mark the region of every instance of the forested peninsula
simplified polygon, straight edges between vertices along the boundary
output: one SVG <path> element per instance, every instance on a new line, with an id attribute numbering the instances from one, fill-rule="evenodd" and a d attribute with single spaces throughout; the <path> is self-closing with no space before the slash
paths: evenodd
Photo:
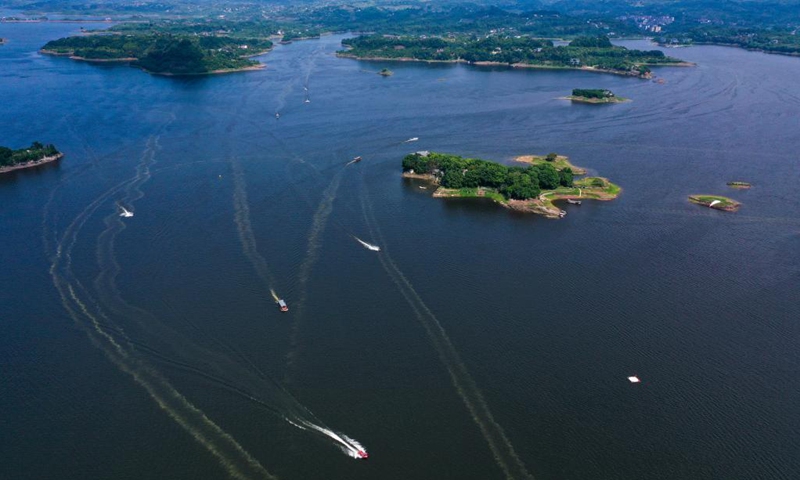
<path id="1" fill-rule="evenodd" d="M 578 37 L 565 46 L 555 46 L 552 41 L 524 36 L 497 36 L 477 37 L 472 36 L 446 37 L 369 35 L 343 40 L 342 44 L 348 49 L 337 52 L 337 56 L 365 60 L 422 61 L 433 62 L 461 62 L 479 65 L 505 65 L 517 67 L 587 70 L 646 78 L 651 78 L 650 65 L 691 65 L 678 59 L 667 56 L 659 50 L 646 51 L 632 50 L 619 46 L 614 46 L 606 36 L 590 37 Z"/>
<path id="2" fill-rule="evenodd" d="M 57 150 L 55 146 L 51 144 L 44 145 L 38 142 L 34 142 L 30 147 L 16 150 L 6 147 L 0 145 L 0 173 L 3 173 L 15 170 L 33 167 L 46 163 L 58 160 L 63 157 L 63 154 Z"/>
<path id="3" fill-rule="evenodd" d="M 663 46 L 717 45 L 738 47 L 753 51 L 794 56 L 800 56 L 800 41 L 795 28 L 778 27 L 774 28 L 712 27 L 704 26 L 690 28 L 684 31 L 676 32 L 670 37 L 661 37 L 657 43 Z"/>
<path id="4" fill-rule="evenodd" d="M 246 57 L 260 54 L 270 50 L 273 42 L 260 38 L 233 38 L 225 36 L 203 35 L 181 35 L 150 33 L 133 35 L 115 34 L 102 34 L 75 36 L 48 42 L 40 51 L 45 54 L 67 56 L 72 59 L 94 62 L 125 62 L 151 73 L 166 75 L 198 75 L 239 71 L 263 68 L 262 64 Z"/>
<path id="5" fill-rule="evenodd" d="M 574 178 L 580 171 L 581 175 L 585 170 L 573 166 L 566 157 L 555 155 L 517 157 L 517 161 L 527 163 L 527 166 L 507 166 L 496 162 L 466 158 L 449 154 L 423 151 L 407 155 L 402 162 L 403 176 L 427 181 L 437 186 L 433 196 L 445 198 L 487 198 L 507 208 L 520 211 L 540 214 L 550 218 L 561 218 L 567 213 L 555 206 L 553 201 L 564 200 L 574 204 L 588 199 L 611 200 L 618 196 L 621 189 L 603 177 Z"/>

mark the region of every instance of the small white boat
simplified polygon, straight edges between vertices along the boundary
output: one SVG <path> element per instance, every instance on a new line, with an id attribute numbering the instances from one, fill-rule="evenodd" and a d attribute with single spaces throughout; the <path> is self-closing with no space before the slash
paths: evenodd
<path id="1" fill-rule="evenodd" d="M 276 113 L 275 116 L 276 119 L 279 119 L 280 118 L 280 114 L 278 113 Z"/>
<path id="2" fill-rule="evenodd" d="M 310 99 L 306 98 L 304 101 L 304 103 L 309 103 L 311 102 Z"/>
<path id="3" fill-rule="evenodd" d="M 120 207 L 122 211 L 120 214 L 121 217 L 133 217 L 134 215 L 134 213 L 125 209 L 124 207 L 120 206 Z"/>
<path id="4" fill-rule="evenodd" d="M 414 142 L 419 140 L 419 138 L 417 137 L 412 137 L 405 141 L 405 143 L 409 143 Z"/>
<path id="5" fill-rule="evenodd" d="M 357 237 L 353 237 L 366 248 L 372 251 L 380 251 L 380 247 L 378 246 L 367 243 Z"/>
<path id="6" fill-rule="evenodd" d="M 629 376 L 628 379 L 630 383 L 639 383 L 642 381 L 636 376 Z"/>

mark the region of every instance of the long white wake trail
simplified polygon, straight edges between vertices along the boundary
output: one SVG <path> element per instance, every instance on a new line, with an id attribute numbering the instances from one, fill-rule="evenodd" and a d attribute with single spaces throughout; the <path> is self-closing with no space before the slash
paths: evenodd
<path id="1" fill-rule="evenodd" d="M 307 421 L 299 420 L 300 424 L 287 419 L 292 425 L 304 430 L 313 430 L 335 441 L 341 447 L 343 452 L 353 458 L 358 459 L 362 459 L 367 458 L 366 449 L 357 441 L 342 434 L 341 435 L 328 428 L 323 427 Z"/>
<path id="2" fill-rule="evenodd" d="M 394 282 L 425 330 L 450 376 L 452 383 L 484 437 L 498 465 L 503 471 L 507 480 L 534 480 L 518 456 L 512 444 L 501 427 L 494 418 L 484 397 L 438 319 L 428 307 L 387 252 L 378 257 L 388 275 Z M 362 191 L 361 200 L 365 220 L 372 236 L 385 243 L 375 216 L 368 194 Z"/>
<path id="3" fill-rule="evenodd" d="M 353 238 L 356 240 L 366 248 L 372 251 L 380 251 L 380 247 L 376 245 L 371 244 L 364 241 L 359 238 L 354 236 Z"/>

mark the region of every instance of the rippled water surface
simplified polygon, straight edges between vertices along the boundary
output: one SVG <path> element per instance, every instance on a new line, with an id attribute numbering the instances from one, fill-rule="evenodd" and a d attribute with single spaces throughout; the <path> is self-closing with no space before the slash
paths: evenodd
<path id="1" fill-rule="evenodd" d="M 800 278 L 800 131 L 797 127 L 799 59 L 718 47 L 670 50 L 698 67 L 656 70 L 663 83 L 581 72 L 526 71 L 447 65 L 369 63 L 335 58 L 341 36 L 293 43 L 259 58 L 268 68 L 258 72 L 185 79 L 151 76 L 127 66 L 97 66 L 35 53 L 46 41 L 76 32 L 75 24 L 0 24 L 7 45 L 0 47 L 0 143 L 18 148 L 35 140 L 55 143 L 66 155 L 60 164 L 0 176 L 0 373 L 0 477 L 19 479 L 263 478 L 302 479 L 641 479 L 796 478 L 800 469 L 798 282 Z M 515 155 L 556 151 L 624 187 L 617 201 L 566 206 L 567 217 L 557 221 L 511 213 L 491 204 L 430 198 L 431 191 L 400 177 L 401 156 L 423 148 L 507 162 Z M 633 102 L 609 106 L 574 105 L 557 99 L 574 88 L 608 88 Z M 688 204 L 691 193 L 726 194 L 744 205 L 733 215 Z M 345 453 L 358 442 L 371 456 L 358 462 Z M 732 191 L 725 182 L 749 180 L 750 191 Z M 289 303 L 289 313 L 279 313 L 270 290 Z M 379 253 L 364 248 L 354 237 L 382 247 Z M 134 218 L 119 218 L 119 205 L 134 211 Z M 374 74 L 385 66 L 396 72 L 389 79 Z M 636 374 L 643 383 L 631 386 L 625 377 Z M 625 45 L 653 49 L 642 41 Z"/>

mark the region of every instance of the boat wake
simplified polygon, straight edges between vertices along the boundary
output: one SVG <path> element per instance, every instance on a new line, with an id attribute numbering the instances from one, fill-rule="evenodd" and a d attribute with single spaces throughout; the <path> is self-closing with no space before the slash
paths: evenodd
<path id="1" fill-rule="evenodd" d="M 398 288 L 399 292 L 405 299 L 419 321 L 422 325 L 450 376 L 451 382 L 486 441 L 498 465 L 503 470 L 506 480 L 533 480 L 533 476 L 528 472 L 502 428 L 494 418 L 484 397 L 436 315 L 432 312 L 394 261 L 388 252 L 378 257 L 388 275 Z M 360 196 L 365 222 L 372 236 L 385 243 L 378 223 L 375 217 L 371 199 L 366 190 L 362 169 L 362 192 Z"/>
<path id="2" fill-rule="evenodd" d="M 356 240 L 366 248 L 372 251 L 380 251 L 380 247 L 376 245 L 371 244 L 364 241 L 359 238 L 354 236 L 353 238 Z"/>
<path id="3" fill-rule="evenodd" d="M 404 141 L 403 143 L 409 143 L 418 141 L 420 139 L 417 137 L 413 137 Z"/>
<path id="4" fill-rule="evenodd" d="M 365 448 L 357 441 L 343 434 L 339 434 L 330 429 L 308 422 L 296 423 L 290 421 L 291 424 L 301 429 L 315 431 L 335 441 L 342 451 L 347 455 L 355 459 L 365 459 L 369 456 Z"/>

